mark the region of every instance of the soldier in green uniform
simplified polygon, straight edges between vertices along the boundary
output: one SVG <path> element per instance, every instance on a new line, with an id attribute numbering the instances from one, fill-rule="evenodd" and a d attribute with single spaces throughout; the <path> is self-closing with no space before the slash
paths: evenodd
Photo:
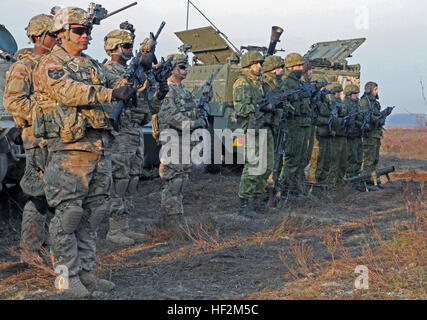
<path id="1" fill-rule="evenodd" d="M 378 100 L 379 99 L 378 92 L 378 85 L 374 82 L 368 82 L 365 86 L 365 91 L 360 100 L 360 107 L 365 112 L 365 116 L 364 120 L 368 126 L 367 135 L 363 137 L 363 167 L 362 171 L 365 173 L 374 173 L 379 160 L 379 154 L 381 143 L 382 131 L 382 127 L 385 123 L 385 118 L 379 119 L 381 110 L 381 106 Z M 379 177 L 375 181 L 372 179 L 367 182 L 368 191 L 377 191 L 382 188 Z M 371 117 L 366 120 L 366 114 L 370 109 L 372 110 Z"/>
<path id="2" fill-rule="evenodd" d="M 359 175 L 361 171 L 363 153 L 362 146 L 362 133 L 361 128 L 363 119 L 363 115 L 359 103 L 359 93 L 360 91 L 358 86 L 354 84 L 349 84 L 344 90 L 345 97 L 344 99 L 344 103 L 347 107 L 349 113 L 354 113 L 354 115 L 349 121 L 348 131 L 347 146 L 347 155 L 348 155 L 346 175 L 348 178 Z M 359 115 L 355 113 L 360 112 Z"/>
<path id="3" fill-rule="evenodd" d="M 43 190 L 44 186 L 43 175 L 46 166 L 48 154 L 46 140 L 42 138 L 36 138 L 33 133 L 31 114 L 35 101 L 31 98 L 33 91 L 32 73 L 36 65 L 44 55 L 48 54 L 56 43 L 56 38 L 51 32 L 53 17 L 49 15 L 41 14 L 31 19 L 26 29 L 28 38 L 35 44 L 32 51 L 25 51 L 18 54 L 18 61 L 12 65 L 9 71 L 6 83 L 4 97 L 4 105 L 6 110 L 13 115 L 17 127 L 22 129 L 22 136 L 26 157 L 26 167 L 24 176 L 20 183 L 22 190 L 31 197 L 24 207 L 22 220 L 21 235 L 21 260 L 29 263 L 33 259 L 40 260 L 38 253 L 42 245 L 46 243 L 47 237 L 45 226 L 47 214 L 47 204 Z"/>
<path id="4" fill-rule="evenodd" d="M 200 109 L 190 90 L 184 86 L 182 82 L 187 77 L 188 60 L 186 55 L 178 54 L 174 54 L 172 62 L 173 67 L 172 74 L 168 80 L 169 90 L 163 102 L 158 115 L 158 122 L 160 133 L 160 141 L 162 144 L 162 148 L 160 152 L 160 163 L 159 173 L 162 180 L 161 208 L 160 225 L 166 227 L 173 227 L 176 223 L 181 221 L 184 214 L 183 202 L 183 193 L 188 181 L 192 166 L 191 162 L 184 161 L 184 157 L 189 155 L 183 153 L 183 144 L 191 141 L 186 141 L 183 134 L 186 130 L 190 132 L 198 128 L 202 128 L 206 126 L 205 122 L 200 116 Z M 178 136 L 178 149 L 176 153 L 170 155 L 170 161 L 166 162 L 166 153 L 163 149 L 168 141 L 162 141 L 162 136 L 167 130 L 175 132 Z M 175 153 L 172 149 L 170 153 Z"/>
<path id="5" fill-rule="evenodd" d="M 335 83 L 333 88 L 335 93 L 333 95 L 329 95 L 329 101 L 331 112 L 332 114 L 335 108 L 338 108 L 337 116 L 332 127 L 331 137 L 330 148 L 330 162 L 327 183 L 330 190 L 334 190 L 345 182 L 343 181 L 347 167 L 347 129 L 344 118 L 347 114 L 347 107 L 343 103 L 341 97 L 342 87 L 339 83 Z"/>
<path id="6" fill-rule="evenodd" d="M 312 122 L 311 98 L 308 93 L 303 92 L 301 94 L 290 96 L 289 101 L 295 110 L 293 116 L 288 121 L 288 135 L 286 142 L 284 170 L 282 178 L 282 197 L 301 196 L 302 190 L 300 178 L 304 171 L 305 165 L 306 150 L 308 145 L 308 139 Z M 287 76 L 284 80 L 284 88 L 287 90 L 299 89 L 303 83 L 301 80 L 304 62 L 301 56 L 297 53 L 289 53 L 285 59 L 285 66 L 288 71 Z"/>
<path id="7" fill-rule="evenodd" d="M 245 146 L 245 165 L 241 177 L 238 196 L 240 200 L 240 204 L 238 210 L 238 214 L 253 218 L 258 217 L 256 210 L 259 205 L 259 198 L 264 198 L 266 193 L 266 182 L 272 171 L 274 153 L 274 147 L 273 136 L 271 127 L 275 108 L 270 104 L 262 102 L 265 94 L 263 86 L 260 80 L 261 72 L 261 64 L 264 60 L 263 56 L 259 53 L 255 51 L 248 51 L 241 58 L 242 73 L 233 84 L 233 101 L 236 114 L 246 135 Z M 267 140 L 260 143 L 261 130 L 266 130 L 262 131 L 263 137 Z M 266 147 L 267 152 L 260 151 L 260 146 Z M 255 140 L 254 143 L 249 143 L 249 139 Z"/>

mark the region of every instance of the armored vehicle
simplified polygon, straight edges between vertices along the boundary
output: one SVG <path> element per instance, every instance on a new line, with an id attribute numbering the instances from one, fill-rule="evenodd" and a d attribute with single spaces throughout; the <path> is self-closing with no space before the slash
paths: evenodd
<path id="1" fill-rule="evenodd" d="M 3 98 L 6 74 L 14 60 L 13 55 L 17 50 L 17 45 L 13 37 L 4 26 L 0 24 L 0 191 L 5 185 L 18 183 L 22 177 L 25 166 L 25 156 L 21 145 L 17 145 L 14 140 L 14 136 L 16 136 L 16 132 L 15 124 L 11 115 L 5 111 L 3 104 Z"/>

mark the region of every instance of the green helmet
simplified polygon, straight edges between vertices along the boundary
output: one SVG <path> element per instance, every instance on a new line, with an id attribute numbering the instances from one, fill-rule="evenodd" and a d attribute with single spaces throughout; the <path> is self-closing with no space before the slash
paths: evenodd
<path id="1" fill-rule="evenodd" d="M 35 16 L 30 20 L 28 25 L 25 29 L 27 34 L 27 37 L 31 39 L 32 41 L 32 37 L 36 37 L 41 36 L 45 33 L 50 32 L 52 27 L 53 21 L 53 16 L 44 14 L 40 14 Z"/>
<path id="2" fill-rule="evenodd" d="M 285 59 L 285 67 L 288 68 L 295 67 L 293 66 L 303 65 L 304 63 L 303 59 L 301 55 L 297 53 L 291 53 L 287 55 Z"/>
<path id="3" fill-rule="evenodd" d="M 243 55 L 241 59 L 241 67 L 244 68 L 248 67 L 253 64 L 255 64 L 259 62 L 262 63 L 264 60 L 263 56 L 257 51 L 249 51 L 244 54 Z"/>
<path id="4" fill-rule="evenodd" d="M 334 83 L 332 83 L 327 86 L 327 89 L 331 91 L 332 94 L 339 93 L 337 92 L 342 92 L 343 90 L 342 85 L 336 82 Z"/>
<path id="5" fill-rule="evenodd" d="M 277 68 L 283 68 L 284 66 L 284 61 L 281 57 L 277 56 L 269 56 L 267 57 L 266 57 L 262 66 L 263 73 L 264 72 L 268 72 L 273 70 Z"/>
<path id="6" fill-rule="evenodd" d="M 68 30 L 71 24 L 78 24 L 88 26 L 93 26 L 89 18 L 89 14 L 84 10 L 80 8 L 74 7 L 66 7 L 68 8 L 63 8 L 58 11 L 55 15 L 53 19 L 53 23 L 52 32 L 57 32 L 63 30 L 63 29 Z"/>
<path id="7" fill-rule="evenodd" d="M 188 59 L 187 55 L 181 54 L 171 54 L 167 56 L 166 60 L 167 60 L 171 57 L 173 57 L 172 64 L 172 65 L 174 68 L 179 64 L 183 63 L 188 64 Z"/>
<path id="8" fill-rule="evenodd" d="M 358 86 L 354 84 L 351 84 L 347 85 L 344 89 L 344 94 L 347 95 L 357 94 L 360 93 L 360 90 Z"/>
<path id="9" fill-rule="evenodd" d="M 107 53 L 107 54 L 111 56 L 111 51 L 116 49 L 119 45 L 129 43 L 129 44 L 133 44 L 133 39 L 132 35 L 128 32 L 123 30 L 114 30 L 110 32 L 104 37 L 104 48 Z"/>

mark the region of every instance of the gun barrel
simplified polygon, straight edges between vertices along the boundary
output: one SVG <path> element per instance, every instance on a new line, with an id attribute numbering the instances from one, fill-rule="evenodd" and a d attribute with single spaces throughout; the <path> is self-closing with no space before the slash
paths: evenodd
<path id="1" fill-rule="evenodd" d="M 107 14 L 105 17 L 106 18 L 107 18 L 120 12 L 131 7 L 136 5 L 137 3 L 137 1 L 134 2 L 128 5 L 116 10 L 112 12 Z"/>
<path id="2" fill-rule="evenodd" d="M 277 43 L 281 41 L 279 40 L 284 30 L 280 27 L 278 26 L 274 26 L 272 27 L 271 38 L 267 52 L 267 55 L 274 55 Z"/>
<path id="3" fill-rule="evenodd" d="M 371 173 L 363 173 L 359 175 L 354 177 L 344 179 L 345 182 L 348 183 L 355 183 L 365 181 L 370 179 L 372 175 Z M 387 167 L 379 169 L 376 170 L 376 176 L 379 177 L 383 175 L 387 175 L 390 173 L 395 172 L 395 168 L 394 166 L 391 166 Z"/>

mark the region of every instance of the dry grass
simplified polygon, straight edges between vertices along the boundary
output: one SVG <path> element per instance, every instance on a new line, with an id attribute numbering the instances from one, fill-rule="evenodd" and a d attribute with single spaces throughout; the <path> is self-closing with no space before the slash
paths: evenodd
<path id="1" fill-rule="evenodd" d="M 427 159 L 427 129 L 389 129 L 384 131 L 384 135 L 381 142 L 381 155 L 391 156 L 395 156 L 407 159 Z"/>

